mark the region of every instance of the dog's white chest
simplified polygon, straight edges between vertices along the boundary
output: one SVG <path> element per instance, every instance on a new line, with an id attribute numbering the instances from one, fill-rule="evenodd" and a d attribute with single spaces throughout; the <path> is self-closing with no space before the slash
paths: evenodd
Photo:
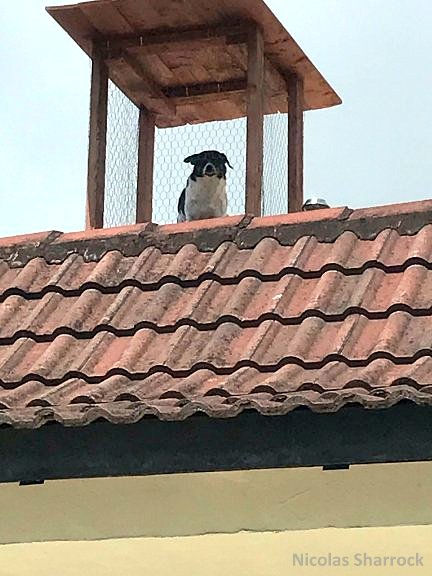
<path id="1" fill-rule="evenodd" d="M 226 181 L 224 178 L 219 178 L 216 176 L 206 176 L 202 177 L 198 177 L 195 181 L 189 178 L 185 194 L 185 215 L 188 220 L 194 220 L 225 216 L 227 208 Z"/>

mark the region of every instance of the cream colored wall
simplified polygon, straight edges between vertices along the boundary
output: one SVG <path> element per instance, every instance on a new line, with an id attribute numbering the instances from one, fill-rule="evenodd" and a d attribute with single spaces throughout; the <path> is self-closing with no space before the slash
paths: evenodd
<path id="1" fill-rule="evenodd" d="M 329 529 L 275 533 L 240 533 L 232 535 L 213 535 L 184 538 L 155 538 L 111 540 L 95 542 L 63 542 L 5 545 L 0 547 L 0 576 L 50 576 L 57 574 L 64 576 L 202 576 L 278 576 L 285 575 L 304 576 L 308 575 L 331 576 L 397 575 L 401 574 L 428 575 L 432 574 L 432 527 L 400 527 L 395 528 Z M 309 556 L 333 554 L 347 557 L 354 563 L 356 553 L 366 553 L 370 556 L 381 556 L 423 555 L 424 567 L 408 568 L 375 568 L 350 566 L 344 567 L 301 568 L 293 566 L 293 553 L 309 552 Z"/>
<path id="2" fill-rule="evenodd" d="M 50 540 L 83 540 L 138 537 L 185 536 L 219 533 L 236 533 L 242 530 L 262 532 L 330 527 L 387 526 L 432 524 L 432 463 L 360 466 L 348 470 L 325 472 L 320 469 L 270 470 L 222 473 L 177 475 L 133 478 L 57 481 L 35 486 L 0 485 L 0 543 L 45 541 Z"/>

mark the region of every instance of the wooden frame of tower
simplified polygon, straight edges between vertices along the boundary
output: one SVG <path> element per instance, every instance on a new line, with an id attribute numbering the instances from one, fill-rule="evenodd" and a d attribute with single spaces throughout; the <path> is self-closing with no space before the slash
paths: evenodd
<path id="1" fill-rule="evenodd" d="M 328 107 L 342 103 L 338 96 L 262 0 L 213 0 L 210 4 L 204 0 L 97 0 L 73 5 L 46 8 L 49 12 L 92 59 L 86 224 L 88 228 L 103 228 L 108 94 L 108 79 L 112 80 L 140 110 L 136 208 L 136 222 L 150 221 L 152 217 L 155 127 L 165 128 L 211 121 L 247 117 L 247 138 L 245 212 L 260 216 L 263 172 L 263 122 L 265 114 L 288 113 L 288 211 L 293 212 L 301 210 L 303 199 L 303 111 Z"/>

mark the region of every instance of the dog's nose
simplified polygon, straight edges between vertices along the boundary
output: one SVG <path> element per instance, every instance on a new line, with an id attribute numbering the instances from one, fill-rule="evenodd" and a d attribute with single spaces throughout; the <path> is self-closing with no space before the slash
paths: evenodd
<path id="1" fill-rule="evenodd" d="M 215 173 L 216 171 L 214 165 L 210 163 L 207 163 L 205 167 L 205 173 L 210 175 Z"/>

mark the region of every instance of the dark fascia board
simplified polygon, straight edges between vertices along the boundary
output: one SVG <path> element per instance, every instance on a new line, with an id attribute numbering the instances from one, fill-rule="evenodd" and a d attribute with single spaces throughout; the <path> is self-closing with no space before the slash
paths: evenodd
<path id="1" fill-rule="evenodd" d="M 115 425 L 101 420 L 85 427 L 67 428 L 55 423 L 32 431 L 7 427 L 0 428 L 0 482 L 38 483 L 45 480 L 56 479 L 129 476 L 178 473 L 321 466 L 328 470 L 359 464 L 432 460 L 432 408 L 419 406 L 409 403 L 402 403 L 392 408 L 381 410 L 367 410 L 357 407 L 348 407 L 332 414 L 316 414 L 307 409 L 296 410 L 284 416 L 264 417 L 255 412 L 246 412 L 231 419 L 214 419 L 199 415 L 180 422 L 163 422 L 153 418 L 146 418 L 135 424 Z"/>

